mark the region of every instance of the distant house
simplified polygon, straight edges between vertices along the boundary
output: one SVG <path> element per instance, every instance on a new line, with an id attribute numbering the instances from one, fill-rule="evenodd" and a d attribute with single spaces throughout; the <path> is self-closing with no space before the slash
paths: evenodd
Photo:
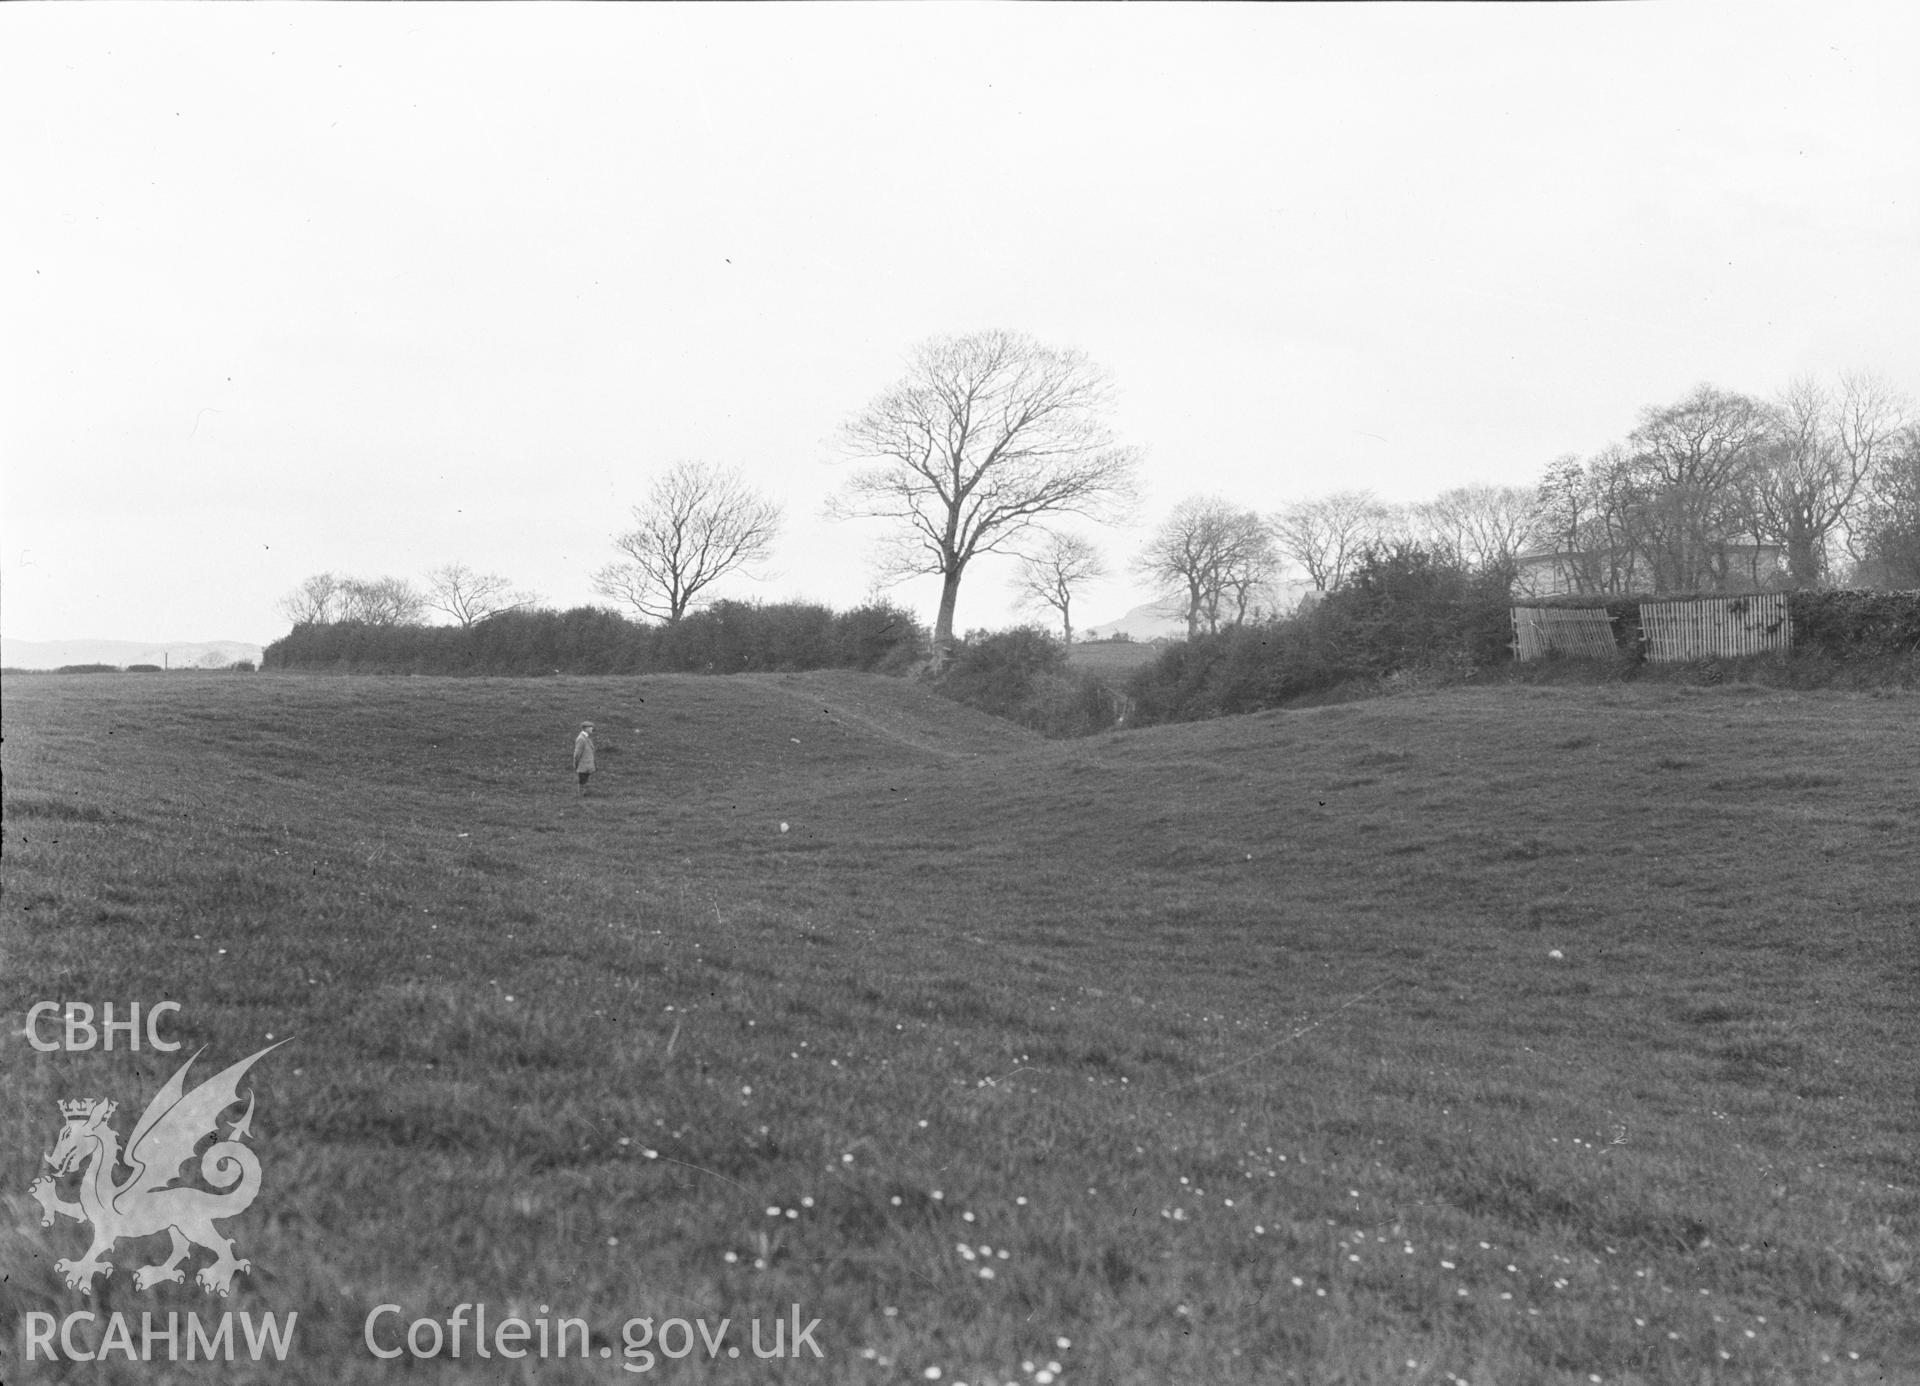
<path id="1" fill-rule="evenodd" d="M 1656 592 L 1678 589 L 1657 579 L 1662 565 L 1637 550 L 1590 549 L 1586 550 L 1538 550 L 1517 556 L 1516 594 L 1533 597 L 1614 592 Z M 1783 585 L 1787 572 L 1784 545 L 1746 540 L 1729 540 L 1716 543 L 1695 567 L 1696 580 L 1682 585 L 1686 591 L 1739 593 L 1774 589 Z"/>

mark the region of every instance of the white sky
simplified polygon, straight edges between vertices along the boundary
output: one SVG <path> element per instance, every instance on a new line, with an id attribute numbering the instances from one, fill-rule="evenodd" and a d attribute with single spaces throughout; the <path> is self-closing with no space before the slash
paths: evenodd
<path id="1" fill-rule="evenodd" d="M 824 520 L 837 424 L 898 376 L 906 349 L 932 334 L 1004 326 L 1086 351 L 1118 378 L 1121 433 L 1149 458 L 1138 527 L 1097 531 L 1121 576 L 1081 605 L 1083 627 L 1148 598 L 1123 572 L 1153 522 L 1188 493 L 1213 491 L 1259 509 L 1355 485 L 1408 501 L 1469 480 L 1530 483 L 1554 455 L 1595 450 L 1701 381 L 1767 395 L 1797 375 L 1867 368 L 1920 395 L 1920 6 L 1736 4 L 1201 6 L 0 6 L 0 625 L 11 638 L 274 639 L 276 599 L 310 572 L 418 575 L 453 558 L 506 574 L 562 607 L 596 600 L 588 583 L 654 470 L 685 457 L 738 466 L 788 505 L 788 529 L 768 581 L 730 583 L 725 594 L 854 603 L 868 591 L 873 529 Z M 986 560 L 968 574 L 959 626 L 1004 624 L 1010 562 Z M 895 591 L 930 620 L 937 589 L 927 580 Z"/>

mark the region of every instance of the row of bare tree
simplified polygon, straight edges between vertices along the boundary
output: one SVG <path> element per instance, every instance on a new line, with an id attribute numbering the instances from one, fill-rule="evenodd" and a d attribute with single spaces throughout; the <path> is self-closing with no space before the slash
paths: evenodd
<path id="1" fill-rule="evenodd" d="M 538 599 L 537 594 L 515 588 L 509 579 L 495 574 L 477 572 L 457 561 L 431 571 L 421 586 L 404 577 L 359 578 L 326 572 L 310 576 L 280 600 L 279 609 L 294 625 L 352 622 L 376 625 L 401 625 L 421 622 L 430 611 L 442 613 L 461 626 L 470 626 L 492 615 L 533 605 Z"/>
<path id="2" fill-rule="evenodd" d="M 1557 581 L 1574 590 L 1703 590 L 1727 583 L 1771 545 L 1796 584 L 1825 582 L 1844 553 L 1857 569 L 1896 552 L 1898 536 L 1910 533 L 1915 583 L 1920 580 L 1920 437 L 1905 401 L 1869 377 L 1847 377 L 1835 391 L 1803 382 L 1769 403 L 1703 386 L 1678 404 L 1646 410 L 1629 439 L 1593 458 L 1555 461 L 1537 488 L 1464 485 L 1417 506 L 1391 506 L 1360 490 L 1297 502 L 1268 517 L 1211 495 L 1177 505 L 1132 566 L 1184 605 L 1190 632 L 1244 621 L 1272 608 L 1276 579 L 1292 565 L 1319 591 L 1339 587 L 1367 548 L 1415 540 L 1476 566 L 1513 569 L 1524 555 L 1546 555 Z M 1138 455 L 1113 435 L 1111 379 L 1080 352 L 1053 348 L 1017 333 L 995 331 L 929 340 L 909 355 L 906 374 L 843 425 L 839 451 L 855 468 L 828 506 L 831 516 L 888 521 L 880 565 L 884 581 L 928 573 L 942 580 L 934 644 L 950 647 L 961 582 L 975 559 L 992 552 L 1018 555 L 1024 599 L 1058 614 L 1070 639 L 1073 595 L 1108 570 L 1094 541 L 1057 528 L 1063 519 L 1115 520 L 1135 494 Z M 688 461 L 660 474 L 615 545 L 621 557 L 593 575 L 595 590 L 652 620 L 677 623 L 717 580 L 769 557 L 781 523 L 781 508 L 730 471 Z M 435 609 L 465 625 L 534 600 L 502 578 L 453 564 L 431 573 L 423 590 L 399 579 L 312 578 L 282 603 L 293 620 L 402 621 Z"/>
<path id="3" fill-rule="evenodd" d="M 1676 405 L 1646 409 L 1630 437 L 1590 458 L 1563 457 L 1549 467 L 1539 489 L 1534 537 L 1563 558 L 1562 583 L 1576 591 L 1690 591 L 1771 577 L 1775 567 L 1793 587 L 1825 586 L 1837 577 L 1869 584 L 1920 584 L 1919 513 L 1913 506 L 1914 477 L 1920 465 L 1920 431 L 1907 400 L 1873 376 L 1850 374 L 1831 389 L 1811 380 L 1799 380 L 1771 402 L 1703 385 Z"/>
<path id="4" fill-rule="evenodd" d="M 1589 459 L 1566 456 L 1549 465 L 1536 488 L 1471 483 L 1413 505 L 1390 505 L 1367 491 L 1343 491 L 1297 502 L 1267 517 L 1217 496 L 1193 496 L 1176 506 L 1131 565 L 1185 613 L 1189 635 L 1243 622 L 1272 608 L 1277 578 L 1292 570 L 1320 593 L 1340 587 L 1365 551 L 1416 543 L 1473 568 L 1508 573 L 1524 589 L 1598 593 L 1638 591 L 1692 592 L 1773 586 L 1820 587 L 1839 577 L 1865 585 L 1920 586 L 1920 431 L 1907 401 L 1873 377 L 1854 375 L 1830 389 L 1803 379 L 1769 402 L 1703 385 L 1677 404 L 1646 409 L 1630 437 Z M 1109 571 L 1097 547 L 1080 535 L 1055 536 L 1022 564 L 1016 588 L 1029 607 L 1053 611 L 1070 637 L 1072 594 Z"/>

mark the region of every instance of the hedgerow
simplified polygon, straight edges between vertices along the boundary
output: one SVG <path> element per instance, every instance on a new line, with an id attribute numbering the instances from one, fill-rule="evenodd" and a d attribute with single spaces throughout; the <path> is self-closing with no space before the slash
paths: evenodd
<path id="1" fill-rule="evenodd" d="M 940 693 L 956 702 L 1017 722 L 1052 738 L 1086 735 L 1113 727 L 1118 712 L 1114 695 L 1095 674 L 1069 668 L 1067 647 L 1037 627 L 1025 626 L 998 632 L 973 631 L 955 645 L 952 660 L 935 686 Z"/>
<path id="2" fill-rule="evenodd" d="M 1706 671 L 1646 664 L 1640 612 L 1646 603 L 1693 600 L 1726 594 L 1598 594 L 1516 599 L 1508 595 L 1506 573 L 1475 570 L 1410 544 L 1369 554 L 1346 584 L 1290 618 L 1201 637 L 1170 649 L 1128 683 L 1136 724 L 1196 719 L 1487 676 L 1533 679 L 1560 676 L 1558 669 L 1514 664 L 1511 610 L 1516 606 L 1605 610 L 1619 654 L 1615 662 L 1595 661 L 1603 678 L 1631 678 L 1656 672 L 1668 677 L 1742 678 L 1789 687 L 1910 687 L 1920 680 L 1920 592 L 1802 591 L 1787 594 L 1794 635 L 1791 652 L 1739 661 L 1713 660 Z"/>
<path id="3" fill-rule="evenodd" d="M 366 673 L 506 675 L 796 671 L 834 667 L 886 673 L 901 672 L 924 656 L 925 634 L 909 612 L 880 603 L 842 612 L 810 603 L 755 604 L 720 601 L 670 626 L 643 625 L 607 609 L 584 607 L 566 611 L 520 610 L 501 613 L 467 627 L 368 624 L 356 622 L 301 624 L 266 648 L 261 664 L 266 669 Z"/>
<path id="4" fill-rule="evenodd" d="M 1795 592 L 1788 598 L 1795 650 L 1816 650 L 1836 658 L 1869 658 L 1920 652 L 1920 591 L 1831 590 Z"/>

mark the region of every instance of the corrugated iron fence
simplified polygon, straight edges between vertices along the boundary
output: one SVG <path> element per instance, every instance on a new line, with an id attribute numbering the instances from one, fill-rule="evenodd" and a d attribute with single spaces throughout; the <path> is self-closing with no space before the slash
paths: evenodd
<path id="1" fill-rule="evenodd" d="M 1617 652 L 1610 616 L 1599 608 L 1533 608 L 1519 607 L 1512 610 L 1517 658 L 1522 661 L 1541 659 L 1554 652 L 1567 657 L 1594 658 L 1613 658 Z"/>
<path id="2" fill-rule="evenodd" d="M 1648 659 L 1657 662 L 1677 662 L 1714 657 L 1734 657 L 1790 649 L 1791 624 L 1786 593 L 1774 592 L 1704 600 L 1642 604 L 1639 615 Z"/>
<path id="3" fill-rule="evenodd" d="M 1641 604 L 1638 618 L 1648 660 L 1659 662 L 1682 662 L 1713 657 L 1733 657 L 1791 649 L 1792 633 L 1787 594 L 1774 592 L 1720 598 Z M 1555 652 L 1568 657 L 1611 658 L 1617 651 L 1610 618 L 1600 608 L 1537 608 L 1513 607 L 1516 656 L 1523 661 L 1538 659 Z"/>

